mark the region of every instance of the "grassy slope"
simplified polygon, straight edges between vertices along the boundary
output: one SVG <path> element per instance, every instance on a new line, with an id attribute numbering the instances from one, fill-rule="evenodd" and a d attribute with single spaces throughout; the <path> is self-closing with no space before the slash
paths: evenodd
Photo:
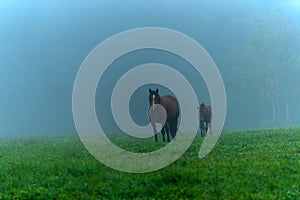
<path id="1" fill-rule="evenodd" d="M 273 199 L 282 198 L 300 199 L 300 129 L 282 129 L 278 130 L 271 130 L 240 132 L 222 135 L 216 146 L 208 156 L 201 160 L 196 157 L 203 139 L 197 138 L 189 150 L 178 160 L 169 166 L 156 172 L 141 174 L 135 174 L 123 173 L 106 167 L 93 158 L 84 147 L 78 138 L 5 138 L 0 139 L 0 199 L 133 199 L 156 199 L 160 198 L 179 199 L 193 198 L 200 199 Z M 128 139 L 122 139 L 122 145 L 135 151 L 144 151 L 157 148 L 157 144 L 150 140 L 142 144 L 134 140 L 129 140 L 132 145 L 128 145 Z"/>

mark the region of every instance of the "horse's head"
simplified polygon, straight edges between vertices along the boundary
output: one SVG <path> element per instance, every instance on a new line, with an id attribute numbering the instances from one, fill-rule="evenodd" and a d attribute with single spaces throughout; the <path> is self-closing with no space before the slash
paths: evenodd
<path id="1" fill-rule="evenodd" d="M 205 111 L 206 106 L 204 105 L 206 104 L 202 103 L 200 105 L 199 111 L 200 109 L 200 113 L 201 112 Z"/>
<path id="2" fill-rule="evenodd" d="M 151 90 L 149 87 L 149 105 L 151 106 L 155 104 L 160 104 L 160 97 L 158 93 L 158 89 L 154 90 Z"/>

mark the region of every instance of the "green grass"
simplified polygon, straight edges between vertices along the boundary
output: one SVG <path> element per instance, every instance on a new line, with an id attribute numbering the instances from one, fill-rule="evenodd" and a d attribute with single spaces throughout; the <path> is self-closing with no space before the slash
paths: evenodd
<path id="1" fill-rule="evenodd" d="M 91 156 L 77 137 L 60 137 L 0 138 L 0 199 L 300 199 L 300 128 L 237 132 L 222 135 L 212 152 L 203 159 L 199 159 L 197 155 L 202 142 L 202 138 L 197 138 L 187 152 L 177 161 L 165 168 L 155 172 L 140 174 L 132 174 L 120 172 L 105 166 Z M 145 152 L 157 149 L 165 145 L 161 141 L 158 145 L 151 139 L 141 141 L 119 136 L 112 136 L 112 140 L 122 147 L 137 152 Z"/>

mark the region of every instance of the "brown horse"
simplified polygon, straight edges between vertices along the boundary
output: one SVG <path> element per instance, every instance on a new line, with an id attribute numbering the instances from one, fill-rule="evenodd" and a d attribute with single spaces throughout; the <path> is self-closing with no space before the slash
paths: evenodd
<path id="1" fill-rule="evenodd" d="M 199 119 L 201 134 L 202 137 L 205 137 L 207 133 L 208 129 L 209 126 L 210 130 L 211 135 L 212 133 L 211 127 L 212 111 L 211 106 L 207 105 L 206 106 L 203 102 L 202 104 L 201 102 L 200 107 L 198 107 L 199 113 Z"/>
<path id="2" fill-rule="evenodd" d="M 149 89 L 149 109 L 156 104 L 160 104 L 165 109 L 166 115 L 165 123 L 163 125 L 163 129 L 162 127 L 161 131 L 163 138 L 163 142 L 165 142 L 165 131 L 167 134 L 167 141 L 170 142 L 169 132 L 171 135 L 172 139 L 175 138 L 177 131 L 178 120 L 179 112 L 179 105 L 177 99 L 173 96 L 169 95 L 165 96 L 160 96 L 158 93 L 158 89 L 154 90 Z M 155 139 L 156 143 L 158 141 L 157 136 L 156 126 L 154 120 L 150 119 L 153 129 L 154 129 Z"/>

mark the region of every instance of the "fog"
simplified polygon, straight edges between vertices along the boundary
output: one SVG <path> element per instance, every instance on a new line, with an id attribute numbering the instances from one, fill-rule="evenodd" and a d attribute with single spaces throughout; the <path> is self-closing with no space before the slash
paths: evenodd
<path id="1" fill-rule="evenodd" d="M 300 89 L 300 5 L 299 1 L 221 1 L 153 1 L 33 1 L 4 1 L 0 5 L 0 136 L 37 135 L 71 135 L 76 134 L 72 113 L 72 90 L 77 71 L 85 58 L 94 47 L 110 36 L 129 29 L 141 27 L 163 27 L 179 31 L 193 38 L 206 49 L 220 70 L 227 94 L 227 112 L 225 126 L 225 130 L 271 128 L 295 126 L 300 125 Z M 188 64 L 185 60 L 165 52 L 154 50 L 145 50 L 130 53 L 117 60 L 107 72 L 107 76 L 99 82 L 96 95 L 96 108 L 99 121 L 110 132 L 119 132 L 113 120 L 109 105 L 112 89 L 118 78 L 132 66 L 149 62 L 165 63 L 181 69 L 191 82 L 200 102 L 210 103 L 210 97 L 205 83 L 201 77 L 183 67 Z M 148 122 L 147 112 L 142 110 L 148 108 L 148 87 L 160 87 L 162 93 L 170 93 L 169 89 L 156 85 L 146 85 L 139 88 L 131 99 L 129 108 L 133 119 L 137 124 L 144 125 Z"/>

